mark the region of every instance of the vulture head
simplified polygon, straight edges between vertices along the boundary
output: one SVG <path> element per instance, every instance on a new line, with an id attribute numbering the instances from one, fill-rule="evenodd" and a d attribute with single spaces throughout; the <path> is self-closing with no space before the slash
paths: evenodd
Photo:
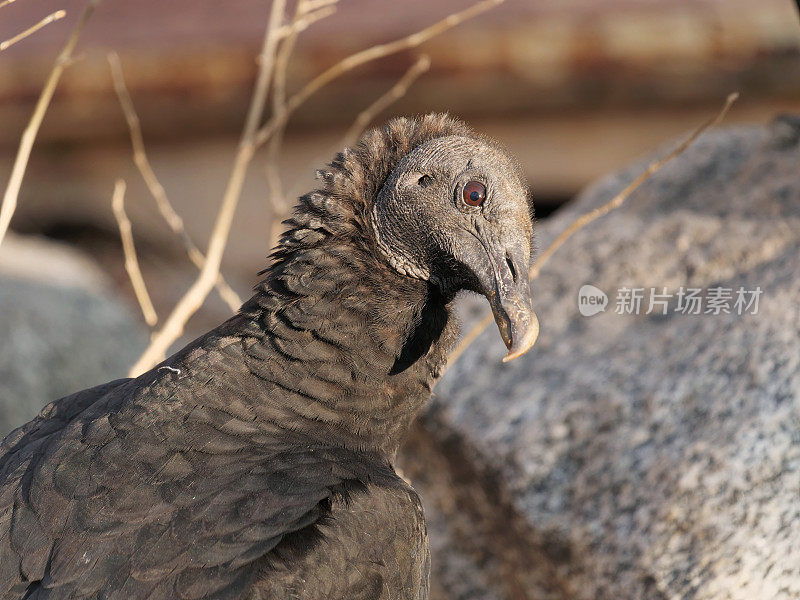
<path id="1" fill-rule="evenodd" d="M 512 360 L 530 349 L 538 336 L 538 322 L 532 308 L 529 275 L 533 232 L 532 213 L 524 180 L 515 162 L 495 143 L 479 135 L 462 122 L 444 114 L 431 114 L 416 118 L 397 118 L 364 134 L 358 144 L 339 153 L 318 175 L 324 185 L 302 197 L 274 256 L 273 276 L 286 278 L 280 289 L 290 288 L 297 293 L 312 293 L 291 279 L 312 280 L 311 275 L 280 275 L 297 262 L 299 254 L 323 244 L 336 246 L 334 262 L 360 263 L 356 286 L 344 286 L 340 272 L 326 272 L 327 277 L 337 276 L 335 287 L 341 296 L 351 294 L 353 304 L 376 296 L 382 299 L 375 308 L 385 321 L 400 321 L 404 296 L 412 306 L 421 282 L 439 289 L 438 298 L 449 302 L 459 290 L 471 290 L 487 297 L 508 352 L 504 360 Z M 384 269 L 396 276 L 392 300 L 386 299 Z M 323 264 L 302 259 L 297 264 Z"/>
<path id="2" fill-rule="evenodd" d="M 403 275 L 428 281 L 447 295 L 463 289 L 479 293 L 487 297 L 508 352 L 503 361 L 511 360 L 530 350 L 538 335 L 538 322 L 532 307 L 528 275 L 532 250 L 533 227 L 527 191 L 512 160 L 492 143 L 474 135 L 460 132 L 433 137 L 419 144 L 402 157 L 389 174 L 372 203 L 370 222 L 379 250 L 394 269 Z"/>

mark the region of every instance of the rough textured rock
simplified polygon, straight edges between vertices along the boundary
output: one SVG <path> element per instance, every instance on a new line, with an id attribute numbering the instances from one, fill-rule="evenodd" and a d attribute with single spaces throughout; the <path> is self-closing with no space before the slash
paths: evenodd
<path id="1" fill-rule="evenodd" d="M 127 306 L 111 294 L 103 275 L 90 259 L 63 245 L 36 239 L 9 236 L 0 247 L 0 438 L 5 436 L 10 430 L 32 418 L 44 404 L 72 392 L 122 376 L 147 343 L 146 333 Z"/>
<path id="2" fill-rule="evenodd" d="M 474 491 L 474 498 L 494 498 L 514 536 L 477 520 L 472 528 L 449 527 L 448 533 L 459 548 L 505 548 L 505 554 L 528 554 L 530 570 L 516 569 L 517 588 L 496 588 L 500 598 L 775 600 L 800 598 L 800 169 L 800 119 L 786 117 L 767 126 L 738 127 L 711 132 L 637 191 L 624 207 L 581 231 L 556 254 L 533 288 L 543 332 L 533 352 L 515 362 L 501 365 L 504 349 L 495 331 L 487 331 L 447 374 L 415 435 L 451 457 L 450 473 L 439 473 L 423 486 L 423 499 L 437 498 L 443 482 L 459 469 L 468 474 L 458 484 Z M 616 315 L 615 291 L 623 286 L 677 290 L 681 287 L 763 289 L 757 314 L 680 315 L 673 297 L 667 314 Z M 644 162 L 601 180 L 538 232 L 542 248 L 578 214 L 608 200 L 640 171 Z M 609 293 L 608 310 L 588 318 L 578 314 L 578 289 L 588 282 Z M 434 554 L 435 574 L 451 579 L 459 567 Z M 460 511 L 439 502 L 431 511 L 450 521 L 462 518 Z"/>

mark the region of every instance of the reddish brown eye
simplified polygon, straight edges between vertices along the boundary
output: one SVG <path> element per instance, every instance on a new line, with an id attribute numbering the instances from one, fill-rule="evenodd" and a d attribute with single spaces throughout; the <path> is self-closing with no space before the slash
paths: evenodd
<path id="1" fill-rule="evenodd" d="M 463 200 L 467 205 L 476 207 L 482 205 L 486 196 L 486 189 L 484 185 L 477 181 L 472 180 L 466 183 L 463 189 Z"/>

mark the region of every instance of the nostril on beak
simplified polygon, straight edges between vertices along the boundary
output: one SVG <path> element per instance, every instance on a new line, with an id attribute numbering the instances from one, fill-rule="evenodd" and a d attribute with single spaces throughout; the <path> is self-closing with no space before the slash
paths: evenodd
<path id="1" fill-rule="evenodd" d="M 512 260 L 508 253 L 506 253 L 505 258 L 508 267 L 511 273 L 513 281 L 516 283 L 517 281 L 517 272 L 515 268 Z"/>

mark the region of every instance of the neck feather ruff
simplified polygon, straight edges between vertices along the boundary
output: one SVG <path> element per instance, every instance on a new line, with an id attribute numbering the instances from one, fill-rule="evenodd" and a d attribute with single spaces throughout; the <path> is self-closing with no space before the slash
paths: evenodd
<path id="1" fill-rule="evenodd" d="M 254 297 L 243 306 L 237 326 L 238 335 L 246 334 L 247 368 L 267 386 L 268 402 L 273 402 L 292 419 L 310 423 L 346 445 L 373 449 L 392 456 L 419 406 L 428 398 L 445 362 L 457 330 L 450 309 L 451 298 L 445 298 L 432 283 L 402 275 L 392 268 L 378 248 L 370 221 L 373 202 L 387 177 L 407 153 L 432 138 L 449 135 L 474 135 L 467 126 L 445 115 L 430 115 L 417 119 L 394 119 L 382 128 L 367 132 L 357 146 L 337 154 L 327 169 L 318 172 L 322 187 L 301 197 L 276 250 Z"/>

